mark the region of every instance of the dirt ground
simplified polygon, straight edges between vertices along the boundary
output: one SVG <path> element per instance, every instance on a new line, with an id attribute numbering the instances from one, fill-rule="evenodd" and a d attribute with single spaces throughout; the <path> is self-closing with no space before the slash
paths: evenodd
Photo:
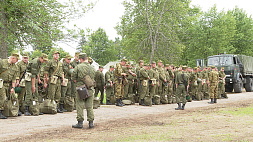
<path id="1" fill-rule="evenodd" d="M 178 106 L 176 104 L 160 105 L 149 107 L 134 105 L 122 107 L 110 106 L 103 105 L 98 109 L 94 109 L 95 119 L 95 128 L 91 129 L 88 129 L 88 122 L 84 122 L 84 129 L 75 129 L 71 128 L 71 124 L 76 124 L 76 111 L 60 114 L 52 115 L 30 116 L 13 117 L 5 120 L 0 120 L 0 141 L 73 141 L 253 141 L 253 111 L 252 107 L 253 101 L 253 93 L 243 93 L 235 94 L 228 94 L 229 99 L 224 99 L 218 100 L 218 104 L 211 104 L 206 103 L 210 100 L 196 101 L 188 103 L 187 102 L 185 111 L 176 111 L 174 108 Z M 232 112 L 241 112 L 241 108 L 246 108 L 247 111 L 241 114 L 235 114 Z"/>

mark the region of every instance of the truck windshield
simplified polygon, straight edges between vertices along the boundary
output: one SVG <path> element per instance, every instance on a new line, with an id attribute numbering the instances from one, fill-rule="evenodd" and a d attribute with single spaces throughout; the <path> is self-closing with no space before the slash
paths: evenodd
<path id="1" fill-rule="evenodd" d="M 233 64 L 233 60 L 232 56 L 219 56 L 215 57 L 209 57 L 208 60 L 208 66 L 212 66 L 212 65 L 216 66 L 223 65 L 229 65 Z"/>

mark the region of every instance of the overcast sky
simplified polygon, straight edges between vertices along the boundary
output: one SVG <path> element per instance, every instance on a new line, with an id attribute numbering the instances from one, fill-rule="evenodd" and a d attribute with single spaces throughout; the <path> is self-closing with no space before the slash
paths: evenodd
<path id="1" fill-rule="evenodd" d="M 72 26 L 75 24 L 80 28 L 84 29 L 89 28 L 95 31 L 100 27 L 104 29 L 109 37 L 109 39 L 114 40 L 116 36 L 117 38 L 118 36 L 116 30 L 113 28 L 120 22 L 120 18 L 124 13 L 124 8 L 122 4 L 123 0 L 99 0 L 95 7 L 90 11 L 82 18 L 75 21 L 72 21 L 68 26 Z M 224 9 L 225 11 L 233 9 L 236 6 L 245 10 L 248 15 L 252 15 L 253 14 L 253 10 L 252 6 L 253 2 L 252 0 L 192 0 L 192 5 L 199 5 L 203 11 L 208 11 L 215 3 L 216 5 L 218 10 L 220 11 Z M 59 48 L 60 47 L 67 51 L 73 56 L 76 50 L 74 49 L 77 47 L 78 43 L 70 43 L 66 44 L 59 44 Z"/>

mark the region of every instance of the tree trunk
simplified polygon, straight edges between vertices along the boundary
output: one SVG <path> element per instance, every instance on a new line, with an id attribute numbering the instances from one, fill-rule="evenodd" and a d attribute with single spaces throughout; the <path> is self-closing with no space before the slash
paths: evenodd
<path id="1" fill-rule="evenodd" d="M 4 9 L 4 5 L 3 2 L 4 4 L 3 0 L 0 0 L 0 41 L 1 51 L 0 58 L 5 59 L 7 59 L 8 55 L 7 40 L 7 21 Z"/>

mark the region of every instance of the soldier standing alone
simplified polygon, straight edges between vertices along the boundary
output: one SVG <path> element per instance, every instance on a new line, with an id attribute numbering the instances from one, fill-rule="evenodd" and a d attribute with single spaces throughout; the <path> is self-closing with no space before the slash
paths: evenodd
<path id="1" fill-rule="evenodd" d="M 218 94 L 217 90 L 219 75 L 217 71 L 215 70 L 215 66 L 210 67 L 212 68 L 212 70 L 209 74 L 210 90 L 210 94 L 211 102 L 209 102 L 210 104 L 217 103 L 217 92 Z"/>

